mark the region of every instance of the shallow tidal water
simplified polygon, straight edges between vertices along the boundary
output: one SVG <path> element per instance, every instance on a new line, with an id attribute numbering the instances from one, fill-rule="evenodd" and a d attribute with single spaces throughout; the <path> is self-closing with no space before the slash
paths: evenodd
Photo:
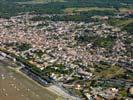
<path id="1" fill-rule="evenodd" d="M 17 72 L 11 69 L 5 64 L 1 61 L 0 62 L 0 100 L 56 100 L 57 97 L 58 96 L 50 92 L 46 89 L 41 87 L 41 86 L 34 82 L 30 80 L 24 76 Z"/>

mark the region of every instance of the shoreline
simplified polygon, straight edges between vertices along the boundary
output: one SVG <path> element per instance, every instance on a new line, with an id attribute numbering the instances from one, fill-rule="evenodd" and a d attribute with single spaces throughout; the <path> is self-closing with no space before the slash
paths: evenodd
<path id="1" fill-rule="evenodd" d="M 0 81 L 1 87 L 0 100 L 10 100 L 8 99 L 15 100 L 45 100 L 43 99 L 50 100 L 56 100 L 57 97 L 58 99 L 58 95 L 57 95 L 54 93 L 45 88 L 43 88 L 35 82 L 24 76 L 23 74 L 19 73 L 16 71 L 18 69 L 13 69 L 12 67 L 7 65 L 1 61 L 0 62 Z"/>
<path id="2" fill-rule="evenodd" d="M 37 85 L 41 87 L 42 88 L 46 89 L 50 92 L 58 96 L 57 97 L 55 100 L 59 98 L 62 100 L 79 100 L 81 99 L 73 96 L 72 96 L 64 91 L 62 89 L 55 85 L 53 85 L 46 87 L 43 86 L 28 76 L 24 73 L 19 70 L 21 68 L 18 68 L 16 69 L 9 66 L 7 67 L 11 69 L 14 71 L 19 74 L 20 74 L 24 77 L 33 82 Z"/>
<path id="3" fill-rule="evenodd" d="M 34 80 L 30 77 L 24 73 L 19 70 L 23 67 L 19 67 L 18 65 L 18 68 L 14 68 L 10 66 L 7 67 L 13 70 L 19 74 L 20 74 L 26 78 L 33 82 L 39 86 L 42 86 L 40 87 L 44 88 L 53 93 L 56 95 L 57 95 L 57 98 L 54 100 L 58 99 L 58 96 L 59 97 L 63 98 L 60 100 L 82 100 L 78 97 L 76 97 L 71 95 L 63 90 L 59 87 L 53 84 L 50 86 L 46 87 L 40 84 L 36 81 Z M 4 58 L 3 61 L 5 58 L 9 59 L 7 58 L 8 54 L 2 58 Z M 14 63 L 16 64 L 16 60 Z M 12 57 L 13 59 L 15 58 L 13 57 Z M 0 51 L 2 52 L 1 49 Z M 5 53 L 4 51 L 3 53 Z"/>

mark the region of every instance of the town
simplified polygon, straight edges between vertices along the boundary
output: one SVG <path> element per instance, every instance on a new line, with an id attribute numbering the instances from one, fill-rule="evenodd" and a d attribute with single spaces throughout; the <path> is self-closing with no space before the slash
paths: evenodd
<path id="1" fill-rule="evenodd" d="M 45 84 L 55 84 L 62 88 L 65 91 L 74 96 L 84 99 L 93 100 L 93 99 L 100 100 L 104 99 L 106 100 L 119 99 L 130 100 L 133 96 L 133 35 L 125 31 L 123 31 L 118 27 L 113 26 L 108 23 L 108 16 L 93 16 L 92 19 L 97 19 L 98 21 L 85 22 L 65 21 L 54 21 L 46 19 L 44 20 L 32 20 L 38 17 L 52 17 L 52 15 L 33 15 L 28 13 L 22 15 L 14 16 L 8 19 L 0 18 L 0 54 L 3 56 L 8 53 L 11 57 L 15 58 L 14 63 L 17 60 L 25 65 L 21 70 L 28 75 L 33 78 L 38 79 L 40 76 Z"/>

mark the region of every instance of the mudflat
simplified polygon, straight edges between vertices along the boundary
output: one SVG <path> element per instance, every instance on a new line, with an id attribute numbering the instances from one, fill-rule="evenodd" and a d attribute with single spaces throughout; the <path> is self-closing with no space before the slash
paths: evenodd
<path id="1" fill-rule="evenodd" d="M 54 94 L 46 89 L 41 87 L 41 86 L 38 85 L 34 82 L 25 77 L 19 73 L 18 73 L 15 71 L 9 68 L 6 64 L 1 61 L 0 62 L 0 100 L 55 100 L 57 97 L 58 96 Z"/>

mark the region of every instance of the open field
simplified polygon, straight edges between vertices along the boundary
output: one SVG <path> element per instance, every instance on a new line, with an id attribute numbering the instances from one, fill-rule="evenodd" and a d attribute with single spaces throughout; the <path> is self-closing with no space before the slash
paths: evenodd
<path id="1" fill-rule="evenodd" d="M 115 26 L 120 27 L 122 28 L 131 23 L 133 23 L 133 18 L 128 18 L 126 19 L 113 19 L 109 20 L 109 22 L 110 24 Z"/>
<path id="2" fill-rule="evenodd" d="M 124 69 L 117 66 L 110 66 L 112 67 L 108 68 L 105 70 L 99 73 L 96 73 L 96 78 L 100 78 L 103 77 L 101 78 L 105 77 L 103 78 L 108 79 L 119 76 L 124 75 L 125 70 Z"/>
<path id="3" fill-rule="evenodd" d="M 112 7 L 112 8 L 98 7 L 83 7 L 75 8 L 77 7 L 73 8 L 68 8 L 64 9 L 64 12 L 67 13 L 82 12 L 95 11 L 114 11 L 115 13 L 116 9 Z M 122 14 L 123 13 L 130 11 L 133 11 L 133 8 L 119 8 L 119 10 Z"/>
<path id="4" fill-rule="evenodd" d="M 31 0 L 33 1 L 29 1 L 19 2 L 16 3 L 20 4 L 44 4 L 52 2 L 64 2 L 64 0 Z"/>
<path id="5" fill-rule="evenodd" d="M 106 11 L 104 10 L 109 11 L 114 11 L 116 9 L 112 8 L 106 8 L 92 7 L 86 7 L 84 8 L 67 8 L 63 11 L 66 13 L 78 12 L 82 12 L 93 11 L 93 10 L 98 11 Z"/>
<path id="6" fill-rule="evenodd" d="M 54 100 L 58 97 L 56 95 L 51 92 L 50 93 L 47 89 L 43 88 L 32 81 L 26 78 L 20 74 L 11 69 L 10 70 L 7 66 L 6 67 L 4 63 L 0 62 L 0 100 Z"/>
<path id="7" fill-rule="evenodd" d="M 120 12 L 124 13 L 129 11 L 133 11 L 133 8 L 120 8 Z"/>

